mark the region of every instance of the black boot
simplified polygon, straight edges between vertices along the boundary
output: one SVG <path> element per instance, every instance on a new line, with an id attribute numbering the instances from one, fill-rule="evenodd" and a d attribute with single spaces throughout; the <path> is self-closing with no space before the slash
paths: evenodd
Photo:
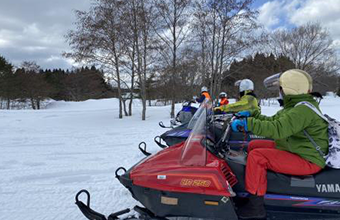
<path id="1" fill-rule="evenodd" d="M 264 197 L 262 196 L 257 196 L 250 194 L 249 200 L 247 204 L 240 208 L 238 212 L 238 215 L 240 219 L 264 219 L 266 216 L 266 211 L 264 205 Z"/>

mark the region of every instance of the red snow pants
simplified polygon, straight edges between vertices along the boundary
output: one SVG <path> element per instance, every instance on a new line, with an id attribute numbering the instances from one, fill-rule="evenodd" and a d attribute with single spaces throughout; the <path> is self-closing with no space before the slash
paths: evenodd
<path id="1" fill-rule="evenodd" d="M 322 168 L 313 163 L 306 160 L 295 154 L 285 151 L 274 148 L 276 146 L 274 141 L 266 140 L 254 140 L 249 143 L 248 150 L 248 154 L 246 170 L 245 185 L 245 189 L 250 193 L 254 195 L 262 196 L 266 194 L 267 186 L 267 170 L 271 170 L 275 172 L 280 173 L 291 175 L 310 175 L 319 172 Z"/>

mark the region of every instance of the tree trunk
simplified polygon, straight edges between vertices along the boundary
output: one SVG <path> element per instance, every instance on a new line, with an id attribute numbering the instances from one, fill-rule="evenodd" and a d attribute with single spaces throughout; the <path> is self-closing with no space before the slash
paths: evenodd
<path id="1" fill-rule="evenodd" d="M 7 110 L 10 110 L 10 103 L 11 101 L 8 97 L 7 99 Z"/>
<path id="2" fill-rule="evenodd" d="M 39 111 L 40 109 L 40 101 L 39 97 L 36 101 L 36 106 Z"/>
<path id="3" fill-rule="evenodd" d="M 218 95 L 221 89 L 223 69 L 223 64 L 225 48 L 225 42 L 226 32 L 225 34 L 226 28 L 226 24 L 224 24 L 223 27 L 222 35 L 221 52 L 219 65 L 218 78 L 217 82 L 216 83 L 216 96 L 214 97 L 218 97 Z"/>
<path id="4" fill-rule="evenodd" d="M 337 76 L 336 81 L 337 79 L 336 88 L 336 94 L 339 90 L 340 92 L 340 76 Z"/>
<path id="5" fill-rule="evenodd" d="M 220 37 L 221 32 L 222 31 L 218 30 L 217 42 L 215 42 L 216 47 L 215 56 L 216 54 L 215 62 L 215 66 L 213 74 L 213 85 L 211 89 L 211 94 L 212 98 L 217 96 L 217 86 L 219 78 L 218 69 L 219 71 L 220 61 L 219 59 L 221 55 L 220 49 L 221 51 L 221 45 L 220 41 L 221 35 Z"/>
<path id="6" fill-rule="evenodd" d="M 120 76 L 118 63 L 118 59 L 116 56 L 116 64 L 115 64 L 117 76 L 117 82 L 118 90 L 119 106 L 119 119 L 122 119 L 123 118 L 123 114 L 122 99 L 122 94 L 121 87 Z"/>
<path id="7" fill-rule="evenodd" d="M 146 70 L 143 67 L 143 59 L 145 59 L 144 54 L 142 55 L 140 48 L 139 41 L 140 43 L 139 35 L 138 31 L 137 14 L 135 3 L 133 0 L 134 15 L 133 13 L 134 19 L 134 39 L 136 47 L 137 65 L 137 72 L 139 81 L 140 89 L 140 94 L 142 101 L 142 120 L 145 120 L 146 118 L 146 102 L 145 85 L 145 81 L 143 75 L 144 74 L 146 74 Z M 143 34 L 144 34 L 145 30 L 145 25 L 144 27 Z M 144 5 L 142 5 L 143 10 L 144 9 Z M 144 35 L 142 37 L 144 38 Z"/>
<path id="8" fill-rule="evenodd" d="M 142 95 L 143 93 L 142 99 L 143 105 L 142 116 L 142 120 L 146 120 L 146 109 L 147 103 L 146 105 L 147 99 L 146 89 L 147 73 L 147 44 L 148 40 L 146 23 L 144 23 L 143 36 L 144 43 L 143 54 L 143 74 L 142 81 L 143 79 L 142 90 Z M 142 6 L 144 9 L 144 5 L 142 1 Z"/>
<path id="9" fill-rule="evenodd" d="M 121 92 L 120 83 L 118 83 L 119 85 L 118 84 L 118 89 L 119 103 L 119 119 L 122 119 L 123 117 L 122 101 L 122 96 Z"/>
<path id="10" fill-rule="evenodd" d="M 213 92 L 212 90 L 214 83 L 214 72 L 215 74 L 214 65 L 215 48 L 216 28 L 216 10 L 214 7 L 213 17 L 213 34 L 212 32 L 213 37 L 212 41 L 212 45 L 211 47 L 212 49 L 211 54 L 212 52 L 211 59 L 211 69 L 210 86 L 210 90 L 211 94 Z M 215 7 L 217 6 L 213 6 Z"/>
<path id="11" fill-rule="evenodd" d="M 143 107 L 142 112 L 142 120 L 146 120 L 146 100 L 143 100 L 142 103 Z"/>
<path id="12" fill-rule="evenodd" d="M 36 109 L 34 99 L 33 98 L 29 99 L 31 100 L 32 109 L 35 110 Z"/>
<path id="13" fill-rule="evenodd" d="M 209 74 L 207 70 L 206 61 L 206 52 L 205 37 L 202 41 L 202 83 L 206 85 L 207 85 L 208 77 L 209 79 L 208 74 Z"/>
<path id="14" fill-rule="evenodd" d="M 132 59 L 131 57 L 132 62 L 132 66 L 131 81 L 131 92 L 129 104 L 129 116 L 132 116 L 132 112 L 133 96 L 134 86 L 135 70 L 135 63 L 136 47 L 136 40 L 134 40 L 133 44 L 132 55 Z M 134 19 L 134 22 L 136 22 L 136 19 Z M 134 0 L 133 3 L 134 5 Z M 136 23 L 135 24 L 136 26 Z"/>
<path id="15" fill-rule="evenodd" d="M 114 65 L 117 77 L 118 96 L 119 100 L 119 119 L 121 119 L 123 118 L 123 114 L 122 97 L 121 85 L 120 72 L 119 67 L 120 63 L 119 62 L 119 58 L 116 49 L 116 43 L 117 42 L 113 41 L 113 49 L 114 61 Z"/>
<path id="16" fill-rule="evenodd" d="M 123 108 L 125 115 L 125 116 L 129 116 L 129 115 L 126 108 L 126 99 L 122 99 L 123 104 Z"/>
<path id="17" fill-rule="evenodd" d="M 173 17 L 174 19 L 173 24 L 173 28 L 172 32 L 173 36 L 173 51 L 172 70 L 172 86 L 172 95 L 171 110 L 170 117 L 173 118 L 175 117 L 175 96 L 176 98 L 175 91 L 175 84 L 176 72 L 177 50 L 177 38 L 176 34 L 177 18 L 177 1 L 175 0 L 174 3 L 174 12 Z"/>
<path id="18" fill-rule="evenodd" d="M 132 93 L 129 101 L 129 109 L 128 116 L 132 116 L 132 107 L 133 99 L 133 95 Z"/>

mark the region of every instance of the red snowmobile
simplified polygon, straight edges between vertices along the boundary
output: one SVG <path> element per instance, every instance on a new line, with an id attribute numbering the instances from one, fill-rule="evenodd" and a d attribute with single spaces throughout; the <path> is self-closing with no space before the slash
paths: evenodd
<path id="1" fill-rule="evenodd" d="M 116 169 L 116 177 L 144 207 L 135 207 L 136 211 L 141 215 L 137 218 L 148 219 L 167 219 L 171 217 L 188 217 L 214 219 L 238 220 L 237 209 L 245 201 L 248 194 L 245 190 L 244 183 L 244 177 L 247 153 L 241 145 L 239 150 L 230 147 L 228 140 L 232 129 L 228 126 L 220 140 L 214 140 L 213 135 L 211 103 L 206 103 L 199 108 L 200 113 L 189 137 L 185 142 L 164 149 L 153 155 L 148 156 L 128 170 L 121 168 Z M 268 171 L 268 187 L 265 201 L 267 212 L 267 219 L 283 220 L 304 219 L 340 219 L 340 170 L 327 168 L 315 175 L 305 176 L 290 176 Z M 107 220 L 105 216 L 92 210 L 89 203 L 90 194 L 85 190 L 81 190 L 76 197 L 76 204 L 88 219 L 95 220 Z M 81 193 L 88 193 L 87 205 L 77 199 Z M 107 219 L 118 219 L 119 215 L 129 212 L 128 209 L 110 215 Z M 138 217 L 127 217 L 132 220 Z"/>

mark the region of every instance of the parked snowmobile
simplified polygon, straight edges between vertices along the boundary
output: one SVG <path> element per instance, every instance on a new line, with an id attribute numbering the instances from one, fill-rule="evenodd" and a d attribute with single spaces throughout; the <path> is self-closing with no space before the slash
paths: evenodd
<path id="1" fill-rule="evenodd" d="M 155 154 L 145 158 L 128 170 L 120 167 L 116 172 L 116 177 L 131 193 L 133 197 L 146 208 L 136 207 L 135 210 L 140 213 L 142 219 L 160 219 L 164 220 L 170 217 L 188 217 L 216 219 L 238 220 L 236 209 L 247 195 L 244 185 L 244 176 L 247 153 L 241 149 L 235 150 L 231 149 L 229 141 L 231 128 L 229 124 L 221 139 L 216 143 L 211 132 L 210 121 L 211 104 L 207 103 L 199 109 L 200 113 L 189 137 L 186 141 L 171 147 L 166 148 Z M 302 219 L 340 219 L 340 170 L 327 168 L 315 175 L 303 176 L 290 176 L 268 171 L 268 189 L 265 198 L 267 213 L 267 219 L 285 220 Z M 106 220 L 105 216 L 90 209 L 90 204 L 86 205 L 77 199 L 80 193 L 88 191 L 80 191 L 76 198 L 78 206 L 88 219 L 95 219 Z M 124 210 L 110 215 L 109 219 L 117 219 L 119 214 L 129 212 Z"/>
<path id="2" fill-rule="evenodd" d="M 192 117 L 189 122 L 181 124 L 180 126 L 172 128 L 172 129 L 164 133 L 160 136 L 156 136 L 154 140 L 159 146 L 163 148 L 177 144 L 186 140 L 190 134 L 191 131 L 193 127 L 194 127 L 197 120 L 197 116 L 201 114 L 201 112 L 200 111 L 196 111 L 194 115 Z M 166 145 L 162 144 L 162 140 L 165 141 Z"/>
<path id="3" fill-rule="evenodd" d="M 178 121 L 179 123 L 184 124 L 188 123 L 196 112 L 198 108 L 192 106 L 193 101 L 187 101 L 182 104 L 182 108 L 177 114 L 175 120 L 175 125 L 176 125 Z"/>
<path id="4" fill-rule="evenodd" d="M 188 129 L 188 127 L 189 123 L 197 111 L 197 108 L 190 105 L 194 102 L 190 101 L 183 103 L 183 105 L 181 111 L 179 111 L 174 119 L 170 121 L 170 126 L 165 126 L 163 122 L 159 122 L 160 127 L 165 128 L 171 128 L 172 133 L 168 131 L 163 134 L 160 136 L 156 136 L 154 139 L 157 144 L 162 148 L 164 148 L 168 146 L 170 146 L 183 141 L 183 137 L 187 137 L 184 140 L 188 137 L 191 130 L 192 129 Z M 161 143 L 165 140 L 165 144 Z"/>
<path id="5" fill-rule="evenodd" d="M 189 122 L 173 128 L 167 131 L 160 136 L 156 136 L 153 140 L 162 148 L 175 145 L 184 141 L 188 138 L 197 120 L 197 118 L 201 113 L 197 111 Z M 215 140 L 219 140 L 222 135 L 222 132 L 225 130 L 226 126 L 225 122 L 231 119 L 235 115 L 231 113 L 229 114 L 222 113 L 224 114 L 215 114 L 213 120 L 210 122 L 213 123 Z M 248 144 L 251 140 L 260 139 L 265 139 L 265 137 L 258 136 L 251 133 L 247 133 L 245 134 L 237 132 L 232 132 L 229 142 L 233 145 Z"/>
<path id="6" fill-rule="evenodd" d="M 187 125 L 193 116 L 196 112 L 198 108 L 194 106 L 192 106 L 193 101 L 187 101 L 182 104 L 182 108 L 177 114 L 175 118 L 170 121 L 170 126 L 166 126 L 162 121 L 160 122 L 159 123 L 160 127 L 165 128 L 174 128 L 185 125 L 186 127 Z"/>

